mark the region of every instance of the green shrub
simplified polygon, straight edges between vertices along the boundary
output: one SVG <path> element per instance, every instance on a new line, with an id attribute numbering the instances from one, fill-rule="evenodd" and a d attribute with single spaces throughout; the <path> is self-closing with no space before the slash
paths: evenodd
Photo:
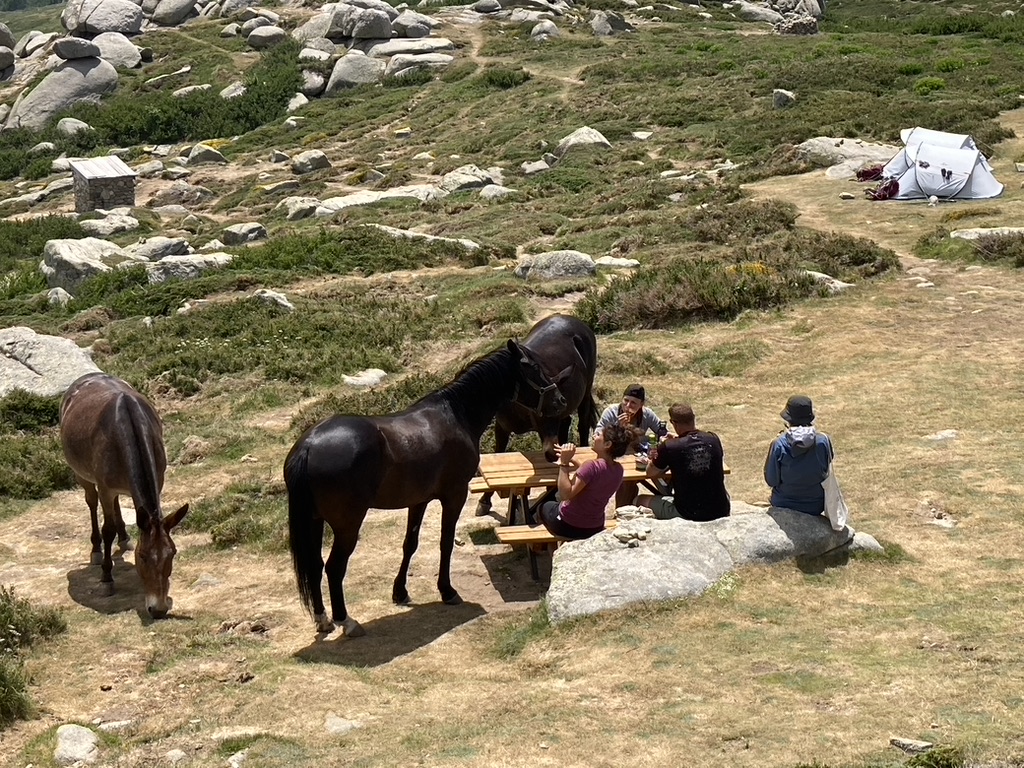
<path id="1" fill-rule="evenodd" d="M 214 498 L 201 500 L 194 504 L 184 522 L 182 530 L 209 532 L 215 549 L 225 549 L 240 545 L 245 545 L 272 551 L 284 551 L 288 547 L 287 530 L 287 505 L 286 490 L 283 484 L 264 484 L 258 481 L 243 480 L 229 486 L 223 494 Z"/>
<path id="2" fill-rule="evenodd" d="M 29 647 L 39 640 L 47 639 L 63 632 L 67 629 L 66 621 L 60 611 L 52 608 L 35 609 L 28 600 L 16 596 L 14 588 L 0 585 L 0 655 L 7 656 L 17 655 L 21 650 Z"/>
<path id="3" fill-rule="evenodd" d="M 0 278 L 0 300 L 8 300 L 20 297 L 28 297 L 46 290 L 47 286 L 46 280 L 36 263 L 26 260 L 17 264 L 7 275 Z"/>
<path id="4" fill-rule="evenodd" d="M 232 271 L 251 270 L 275 270 L 340 274 L 360 273 L 366 275 L 380 272 L 440 265 L 449 262 L 470 266 L 486 264 L 489 253 L 485 247 L 471 252 L 457 243 L 444 241 L 429 242 L 391 236 L 373 227 L 356 227 L 342 230 L 321 228 L 314 234 L 295 234 L 274 238 L 258 249 L 249 249 L 237 256 L 231 266 Z"/>
<path id="5" fill-rule="evenodd" d="M 692 232 L 695 239 L 701 242 L 726 243 L 753 239 L 785 230 L 790 230 L 795 226 L 797 211 L 793 204 L 777 199 L 759 201 L 744 200 L 731 205 L 713 205 L 701 206 L 687 213 L 683 225 Z"/>
<path id="6" fill-rule="evenodd" d="M 235 99 L 222 99 L 216 90 L 199 91 L 182 98 L 175 97 L 169 92 L 125 93 L 97 105 L 80 105 L 69 113 L 94 127 L 95 139 L 102 145 L 125 146 L 146 143 L 170 143 L 244 134 L 283 117 L 288 102 L 301 85 L 301 72 L 298 62 L 299 42 L 289 39 L 262 53 L 260 60 L 245 74 L 246 93 Z"/>
<path id="7" fill-rule="evenodd" d="M 955 59 L 944 59 L 938 62 L 936 66 L 937 71 L 945 73 L 955 72 L 966 67 L 966 62 L 962 59 L 957 58 Z"/>
<path id="8" fill-rule="evenodd" d="M 49 215 L 23 220 L 0 220 L 0 274 L 17 268 L 22 262 L 30 262 L 32 267 L 36 268 L 42 256 L 44 247 L 47 241 L 53 239 L 80 239 L 88 235 L 74 218 L 56 215 Z M 5 154 L 0 147 L 0 159 Z"/>
<path id="9" fill-rule="evenodd" d="M 6 396 L 0 399 L 0 435 L 23 431 L 38 433 L 57 426 L 59 421 L 60 397 L 47 397 L 30 393 L 20 389 L 16 389 Z"/>
<path id="10" fill-rule="evenodd" d="M 45 498 L 55 491 L 75 487 L 74 475 L 64 459 L 59 439 L 55 430 L 44 435 L 20 434 L 4 436 L 0 442 L 0 498 L 23 499 L 36 499 Z"/>
<path id="11" fill-rule="evenodd" d="M 531 79 L 530 73 L 521 68 L 514 68 L 501 65 L 488 65 L 482 70 L 477 79 L 485 85 L 491 88 L 506 90 L 522 85 Z"/>
<path id="12" fill-rule="evenodd" d="M 13 587 L 0 586 L 0 730 L 18 719 L 27 719 L 35 713 L 27 691 L 27 680 L 22 667 L 21 653 L 38 641 L 49 638 L 66 631 L 67 625 L 63 615 L 53 608 L 35 609 L 27 600 L 16 597 Z"/>
<path id="13" fill-rule="evenodd" d="M 946 82 L 943 78 L 935 77 L 924 77 L 915 82 L 914 89 L 918 95 L 924 96 L 934 91 L 946 88 Z"/>
<path id="14" fill-rule="evenodd" d="M 798 270 L 777 271 L 758 263 L 730 265 L 711 260 L 678 258 L 657 268 L 640 269 L 628 278 L 615 281 L 605 289 L 591 289 L 576 307 L 576 314 L 599 333 L 638 328 L 666 328 L 702 320 L 729 319 L 746 310 L 771 308 L 813 294 L 815 287 L 813 279 Z"/>
<path id="15" fill-rule="evenodd" d="M 45 498 L 55 491 L 74 487 L 74 476 L 64 459 L 56 428 L 59 418 L 59 398 L 48 398 L 27 393 L 22 390 L 16 390 L 0 400 L 0 497 L 15 499 L 30 499 Z"/>
<path id="16" fill-rule="evenodd" d="M 824 273 L 843 281 L 852 282 L 882 274 L 899 268 L 899 259 L 893 251 L 881 247 L 869 240 L 840 233 L 809 230 L 797 230 L 772 239 L 748 246 L 739 247 L 733 256 L 741 261 L 762 263 L 776 270 L 808 269 Z"/>

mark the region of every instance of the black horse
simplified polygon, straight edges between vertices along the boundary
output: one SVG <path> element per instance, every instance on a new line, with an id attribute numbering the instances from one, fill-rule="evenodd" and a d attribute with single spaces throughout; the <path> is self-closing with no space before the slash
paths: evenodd
<path id="1" fill-rule="evenodd" d="M 313 617 L 318 631 L 330 632 L 338 621 L 348 637 L 365 634 L 361 626 L 346 613 L 342 580 L 369 507 L 385 509 L 409 508 L 402 562 L 393 586 L 392 598 L 396 604 L 408 604 L 407 575 L 410 561 L 417 547 L 420 528 L 428 502 L 438 498 L 442 506 L 438 587 L 443 602 L 454 605 L 462 601 L 450 581 L 450 564 L 456 524 L 468 494 L 468 484 L 478 465 L 480 438 L 502 403 L 527 396 L 533 410 L 546 415 L 563 411 L 565 400 L 529 350 L 510 340 L 506 346 L 470 363 L 449 383 L 398 414 L 379 416 L 335 415 L 311 427 L 295 442 L 284 463 L 284 477 L 288 491 L 290 547 L 300 598 Z M 321 548 L 325 521 L 333 529 L 334 541 L 325 568 Z M 326 570 L 334 620 L 328 619 L 322 598 L 321 579 Z"/>
<path id="2" fill-rule="evenodd" d="M 568 442 L 572 415 L 576 411 L 579 445 L 587 447 L 591 430 L 598 424 L 598 410 L 592 394 L 597 358 L 596 338 L 592 329 L 584 322 L 571 316 L 556 314 L 543 319 L 534 326 L 521 344 L 540 362 L 543 371 L 559 388 L 564 398 L 564 408 L 556 414 L 541 414 L 514 401 L 505 404 L 497 411 L 495 423 L 495 451 L 499 453 L 506 451 L 512 434 L 522 434 L 534 431 L 540 436 L 547 459 L 554 462 L 557 457 L 554 448 L 555 444 Z M 490 513 L 492 493 L 488 492 L 481 497 L 476 510 L 477 516 Z"/>

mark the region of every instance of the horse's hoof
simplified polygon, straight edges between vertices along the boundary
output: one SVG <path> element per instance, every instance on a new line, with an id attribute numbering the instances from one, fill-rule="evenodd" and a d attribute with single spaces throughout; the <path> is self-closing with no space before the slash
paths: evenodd
<path id="1" fill-rule="evenodd" d="M 101 596 L 109 597 L 114 594 L 114 584 L 111 580 L 111 582 L 101 582 L 98 591 Z"/>
<path id="2" fill-rule="evenodd" d="M 100 565 L 102 562 L 103 556 L 101 552 L 92 552 L 90 556 L 90 565 Z"/>
<path id="3" fill-rule="evenodd" d="M 122 552 L 128 552 L 134 550 L 134 546 L 130 538 L 123 539 L 118 539 L 118 549 Z"/>
<path id="4" fill-rule="evenodd" d="M 492 505 L 488 504 L 478 503 L 475 513 L 477 517 L 487 516 L 491 513 Z"/>
<path id="5" fill-rule="evenodd" d="M 359 623 L 350 617 L 340 622 L 345 636 L 351 638 L 365 636 L 366 632 Z"/>
<path id="6" fill-rule="evenodd" d="M 314 615 L 314 621 L 317 632 L 321 633 L 328 634 L 335 629 L 335 625 L 333 621 L 329 619 L 326 613 Z"/>
<path id="7" fill-rule="evenodd" d="M 411 605 L 411 600 L 408 594 L 402 595 L 397 595 L 396 593 L 393 597 L 393 604 L 400 606 L 407 606 Z"/>
<path id="8" fill-rule="evenodd" d="M 451 596 L 446 597 L 442 596 L 443 602 L 448 605 L 460 605 L 464 602 L 457 592 L 453 592 Z"/>

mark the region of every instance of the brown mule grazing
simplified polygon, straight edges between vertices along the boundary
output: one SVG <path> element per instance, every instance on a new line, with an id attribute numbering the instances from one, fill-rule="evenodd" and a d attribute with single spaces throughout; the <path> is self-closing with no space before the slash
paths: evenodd
<path id="1" fill-rule="evenodd" d="M 139 534 L 135 552 L 136 566 L 145 591 L 147 611 L 154 618 L 163 618 L 174 603 L 168 593 L 175 548 L 169 532 L 183 519 L 188 510 L 187 503 L 167 518 L 162 517 L 160 497 L 167 462 L 160 419 L 148 401 L 126 382 L 104 373 L 85 374 L 71 384 L 62 401 L 60 415 L 60 435 L 65 458 L 83 487 L 91 515 L 92 531 L 92 564 L 102 564 L 101 584 L 108 595 L 113 593 L 111 549 L 116 532 L 122 549 L 130 549 L 130 543 L 119 505 L 118 495 L 130 495 L 134 503 Z M 103 507 L 102 544 L 97 514 L 98 503 Z"/>

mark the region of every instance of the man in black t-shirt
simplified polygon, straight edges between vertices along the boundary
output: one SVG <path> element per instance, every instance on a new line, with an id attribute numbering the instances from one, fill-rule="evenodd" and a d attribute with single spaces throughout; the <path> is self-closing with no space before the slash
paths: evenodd
<path id="1" fill-rule="evenodd" d="M 692 408 L 685 404 L 673 404 L 669 410 L 670 419 L 677 436 L 660 444 L 647 468 L 647 476 L 656 479 L 671 471 L 672 496 L 639 496 L 635 504 L 652 509 L 657 519 L 681 518 L 694 521 L 708 521 L 730 515 L 730 500 L 724 484 L 723 449 L 717 434 L 698 430 L 695 425 L 695 418 Z"/>

